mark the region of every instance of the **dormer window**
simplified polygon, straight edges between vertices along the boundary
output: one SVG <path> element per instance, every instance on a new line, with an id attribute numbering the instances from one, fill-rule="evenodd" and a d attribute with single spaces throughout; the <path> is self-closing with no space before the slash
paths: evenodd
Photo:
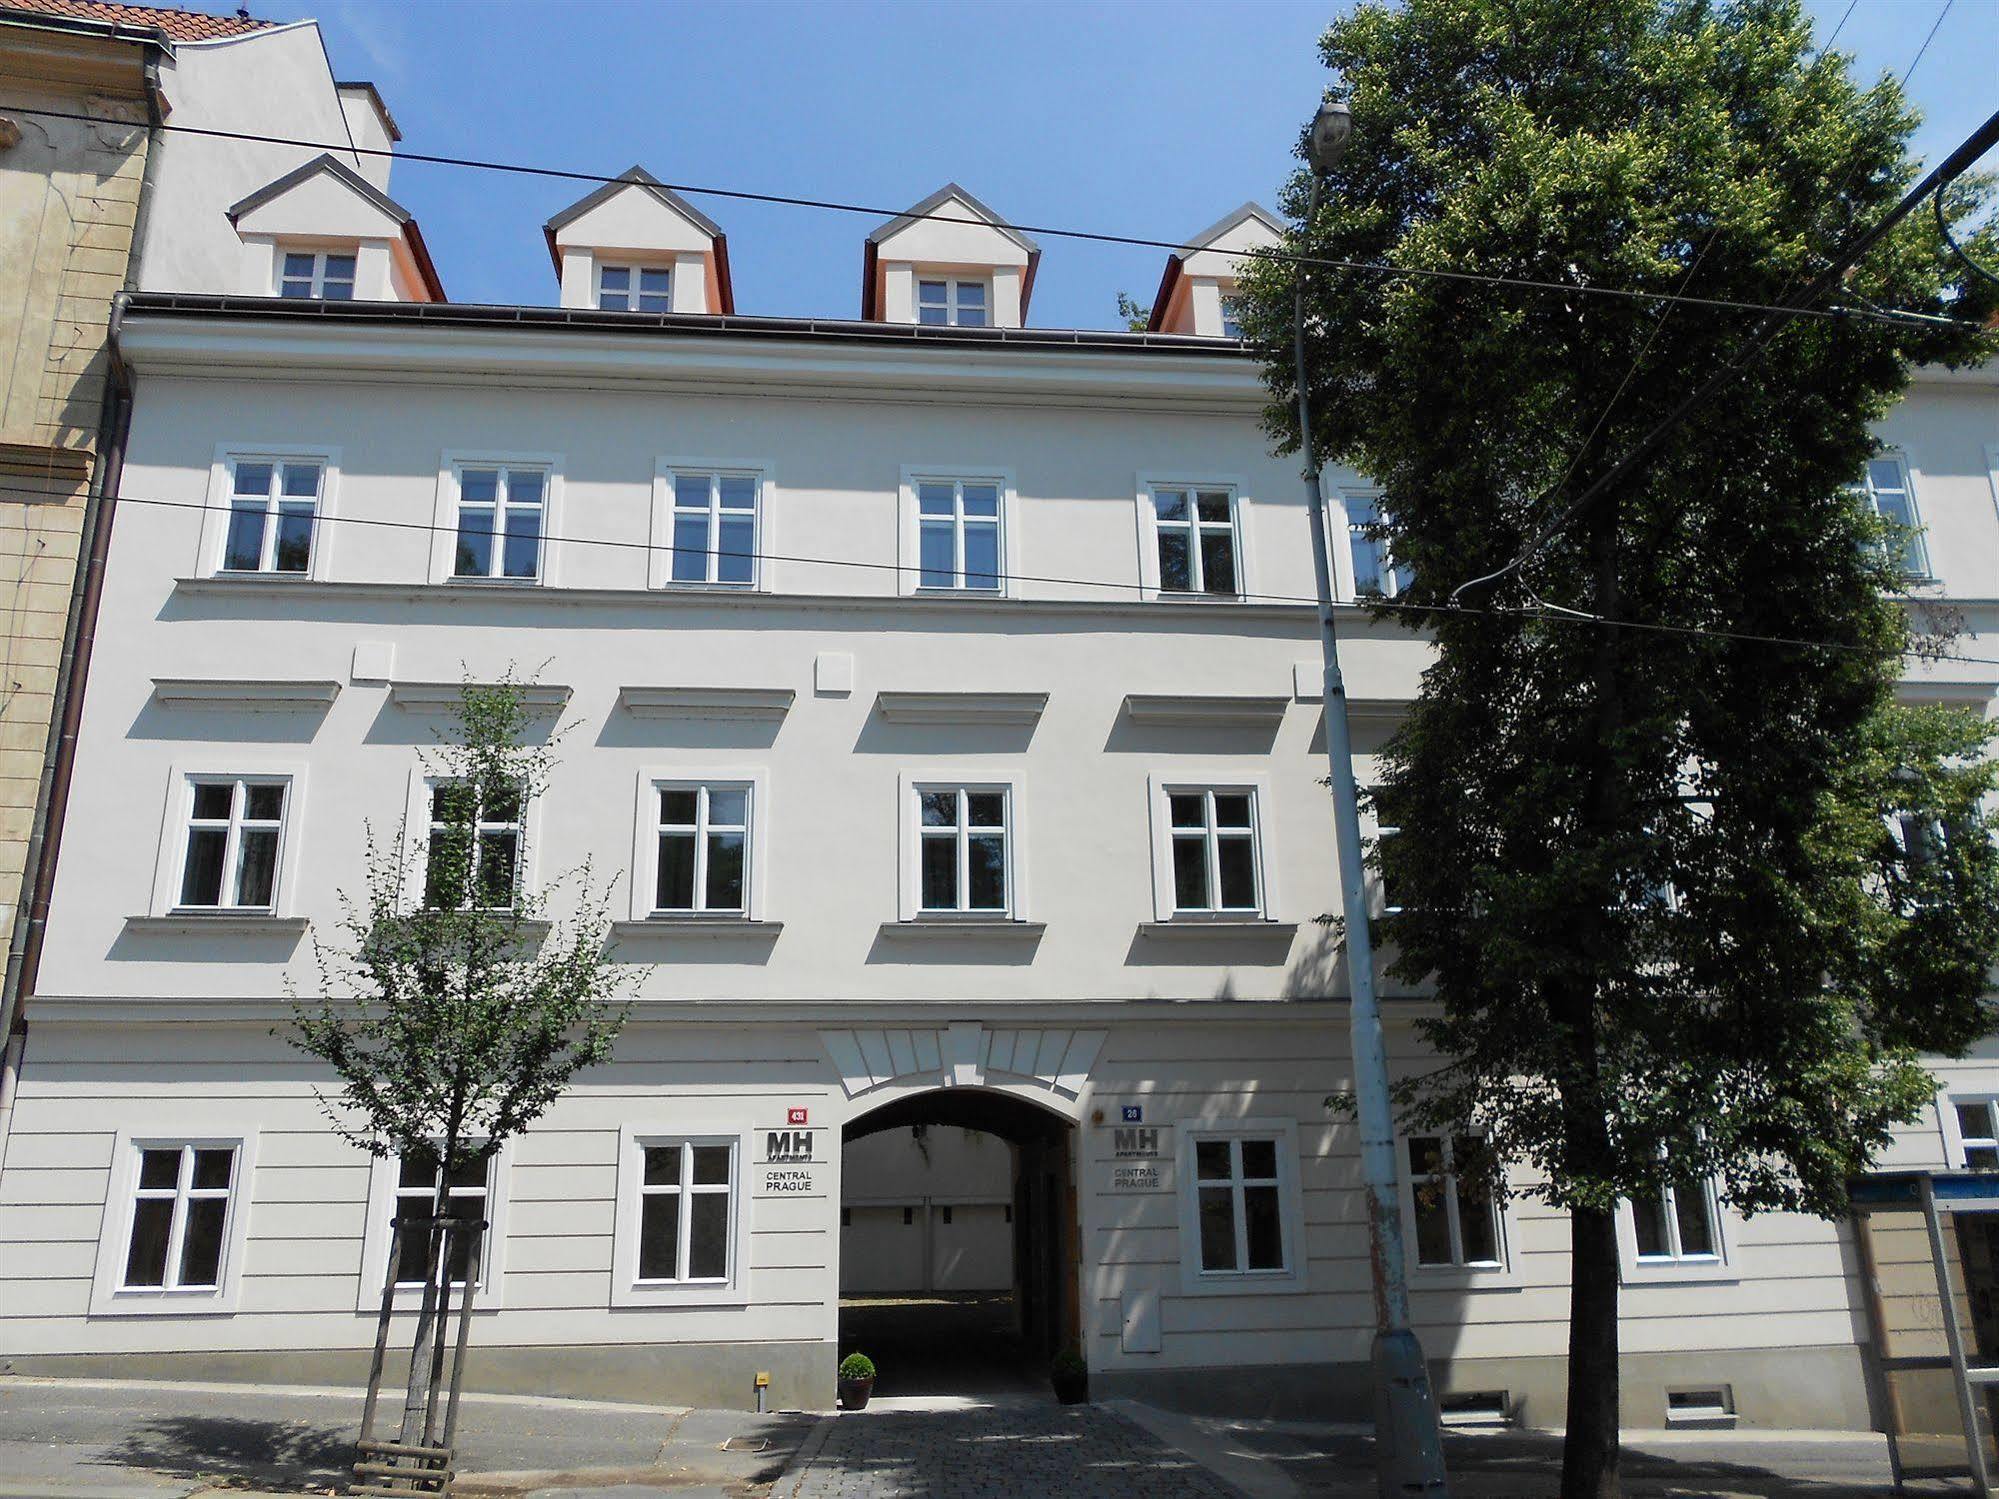
<path id="1" fill-rule="evenodd" d="M 1241 300 L 1238 295 L 1231 293 L 1223 293 L 1220 298 L 1220 307 L 1222 336 L 1239 340 L 1244 336 L 1240 319 Z"/>
<path id="2" fill-rule="evenodd" d="M 352 300 L 355 294 L 357 255 L 351 251 L 285 251 L 281 253 L 278 293 L 283 298 L 301 299 Z"/>
<path id="3" fill-rule="evenodd" d="M 989 326 L 989 288 L 986 280 L 942 279 L 919 279 L 917 286 L 917 321 L 924 325 L 980 327 Z"/>
<path id="4" fill-rule="evenodd" d="M 671 272 L 663 267 L 600 263 L 598 267 L 597 304 L 600 310 L 654 312 L 672 311 Z"/>

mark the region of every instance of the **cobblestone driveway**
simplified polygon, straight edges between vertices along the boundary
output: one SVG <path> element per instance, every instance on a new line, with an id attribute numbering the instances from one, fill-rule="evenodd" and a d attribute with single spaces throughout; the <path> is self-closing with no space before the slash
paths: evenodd
<path id="1" fill-rule="evenodd" d="M 959 1410 L 911 1412 L 871 1411 L 837 1416 L 826 1441 L 801 1472 L 777 1487 L 775 1499 L 945 1499 L 949 1496 L 1003 1499 L 1231 1499 L 1236 1491 L 1136 1426 L 1099 1407 L 1025 1403 Z"/>

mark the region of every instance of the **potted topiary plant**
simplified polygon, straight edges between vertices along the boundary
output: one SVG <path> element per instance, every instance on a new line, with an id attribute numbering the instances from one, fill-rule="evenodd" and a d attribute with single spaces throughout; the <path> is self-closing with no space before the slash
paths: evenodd
<path id="1" fill-rule="evenodd" d="M 838 1402 L 843 1410 L 852 1411 L 864 1410 L 869 1402 L 877 1371 L 872 1360 L 864 1354 L 856 1352 L 846 1356 L 838 1366 L 837 1377 Z"/>
<path id="2" fill-rule="evenodd" d="M 1064 1350 L 1054 1358 L 1051 1368 L 1051 1378 L 1057 1400 L 1066 1405 L 1086 1402 L 1088 1398 L 1088 1371 L 1083 1357 L 1078 1349 L 1072 1347 Z"/>

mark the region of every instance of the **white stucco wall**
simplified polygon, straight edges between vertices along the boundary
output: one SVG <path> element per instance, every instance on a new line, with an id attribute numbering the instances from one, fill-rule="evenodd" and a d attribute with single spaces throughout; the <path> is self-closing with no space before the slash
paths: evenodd
<path id="1" fill-rule="evenodd" d="M 150 201 L 145 211 L 139 281 L 142 290 L 240 293 L 241 245 L 226 215 L 231 205 L 328 149 L 386 191 L 389 158 L 361 156 L 350 149 L 354 142 L 316 22 L 306 21 L 211 42 L 181 43 L 161 63 L 161 82 L 175 125 L 315 142 L 312 150 L 254 140 L 225 139 L 168 131 L 158 143 L 150 170 Z"/>

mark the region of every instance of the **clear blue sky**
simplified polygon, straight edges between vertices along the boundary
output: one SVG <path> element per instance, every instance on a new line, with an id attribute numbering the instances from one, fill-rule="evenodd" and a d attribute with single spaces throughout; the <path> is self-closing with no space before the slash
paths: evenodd
<path id="1" fill-rule="evenodd" d="M 1193 233 L 1250 197 L 1269 203 L 1289 164 L 1288 149 L 1325 83 L 1314 40 L 1345 4 L 1260 0 L 1207 3 L 756 3 L 727 0 L 251 0 L 257 16 L 320 18 L 337 77 L 375 80 L 413 149 L 610 173 L 640 162 L 662 179 L 902 208 L 954 178 L 1010 220 L 1171 239 Z M 556 285 L 539 226 L 586 187 L 423 164 L 398 163 L 391 190 L 418 215 L 452 301 L 552 304 Z M 873 217 L 694 198 L 728 232 L 738 310 L 745 314 L 857 316 L 862 242 Z M 1910 84 L 1928 119 L 1917 148 L 1932 159 L 1962 139 L 1999 100 L 1999 0 L 1957 0 Z M 1113 327 L 1119 290 L 1151 300 L 1165 252 L 1046 239 L 1030 317 L 1039 326 Z M 1860 0 L 1838 41 L 1868 78 L 1906 69 L 1944 0 Z M 1848 0 L 1808 0 L 1823 33 L 1838 20 Z"/>

